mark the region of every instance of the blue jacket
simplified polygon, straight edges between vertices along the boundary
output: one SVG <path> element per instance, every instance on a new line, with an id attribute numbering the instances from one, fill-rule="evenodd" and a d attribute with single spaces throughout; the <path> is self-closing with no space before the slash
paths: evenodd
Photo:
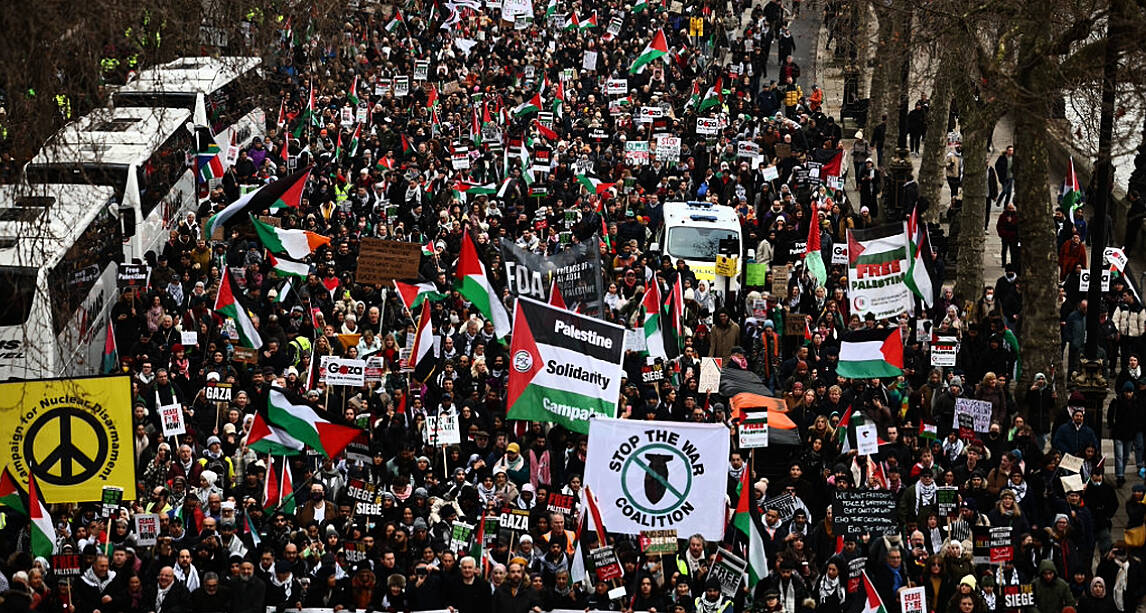
<path id="1" fill-rule="evenodd" d="M 1084 448 L 1089 444 L 1094 445 L 1096 449 L 1101 449 L 1099 441 L 1093 429 L 1086 425 L 1076 428 L 1075 424 L 1071 421 L 1060 426 L 1055 432 L 1052 442 L 1053 447 L 1061 452 L 1079 456 Z"/>

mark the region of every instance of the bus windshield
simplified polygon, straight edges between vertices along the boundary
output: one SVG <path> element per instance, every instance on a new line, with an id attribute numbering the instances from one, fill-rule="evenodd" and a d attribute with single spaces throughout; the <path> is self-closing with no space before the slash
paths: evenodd
<path id="1" fill-rule="evenodd" d="M 739 239 L 739 233 L 728 229 L 721 228 L 680 226 L 671 228 L 668 233 L 666 252 L 674 258 L 682 258 L 688 260 L 715 261 L 719 251 L 719 244 L 722 239 Z"/>
<path id="2" fill-rule="evenodd" d="M 24 325 L 27 321 L 33 304 L 37 285 L 37 268 L 7 266 L 0 268 L 0 327 Z"/>

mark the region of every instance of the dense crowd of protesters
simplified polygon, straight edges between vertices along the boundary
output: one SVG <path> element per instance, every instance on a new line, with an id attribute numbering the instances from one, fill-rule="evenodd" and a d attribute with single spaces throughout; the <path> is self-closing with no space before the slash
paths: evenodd
<path id="1" fill-rule="evenodd" d="M 792 59 L 798 42 L 788 30 L 802 3 L 625 4 L 558 2 L 555 20 L 537 2 L 533 20 L 514 25 L 481 2 L 416 3 L 401 9 L 402 20 L 376 12 L 349 10 L 343 36 L 334 42 L 304 35 L 305 19 L 290 20 L 273 55 L 285 119 L 252 144 L 154 258 L 148 294 L 125 293 L 112 312 L 123 367 L 133 378 L 136 491 L 117 518 L 103 518 L 96 504 L 54 507 L 62 552 L 82 555 L 80 576 L 58 577 L 49 559 L 29 557 L 27 534 L 10 514 L 2 606 L 5 611 L 246 613 L 304 608 L 495 613 L 557 609 L 708 612 L 753 610 L 795 613 L 869 610 L 857 569 L 865 570 L 888 611 L 900 611 L 899 590 L 923 585 L 928 611 L 1003 612 L 1009 587 L 1033 585 L 1033 611 L 1133 611 L 1146 585 L 1137 539 L 1111 530 L 1131 450 L 1142 470 L 1145 380 L 1138 357 L 1146 317 L 1131 290 L 1117 279 L 1103 308 L 1103 343 L 1117 376 L 1106 418 L 1115 437 L 1114 478 L 1108 478 L 1094 415 L 1081 397 L 1062 398 L 1053 373 L 1037 373 L 1027 390 L 1014 386 L 1020 356 L 1004 337 L 1022 325 L 1016 218 L 1009 202 L 997 228 L 1012 256 L 1006 274 L 979 296 L 957 296 L 946 286 L 921 316 L 880 322 L 851 313 L 844 268 L 832 265 L 824 287 L 799 265 L 813 207 L 817 208 L 825 263 L 848 230 L 877 225 L 884 134 L 854 134 L 847 181 L 860 195 L 855 204 L 839 190 L 797 179 L 797 169 L 828 161 L 842 148 L 843 129 L 822 110 L 824 95 Z M 638 328 L 645 284 L 684 285 L 683 354 L 665 383 L 642 382 L 643 355 L 629 354 L 618 417 L 733 424 L 727 397 L 697 392 L 701 357 L 724 357 L 729 368 L 753 371 L 786 405 L 800 443 L 751 456 L 734 446 L 725 496 L 734 507 L 744 470 L 750 471 L 771 573 L 753 592 L 726 597 L 710 571 L 718 544 L 682 533 L 677 555 L 643 555 L 633 535 L 610 534 L 625 573 L 616 583 L 582 581 L 574 557 L 580 514 L 548 511 L 550 494 L 581 495 L 587 437 L 550 424 L 506 420 L 507 355 L 492 326 L 450 287 L 464 231 L 474 238 L 495 288 L 510 303 L 497 239 L 504 237 L 533 252 L 553 254 L 570 242 L 599 244 L 606 290 L 604 318 Z M 666 202 L 692 199 L 734 208 L 755 261 L 772 268 L 797 263 L 785 294 L 752 286 L 731 302 L 685 265 L 652 252 Z M 267 473 L 283 465 L 244 446 L 252 418 L 275 384 L 367 428 L 371 461 L 307 454 L 289 458 L 297 509 L 265 503 Z M 315 166 L 300 207 L 280 213 L 283 227 L 304 228 L 334 239 L 309 257 L 310 279 L 284 287 L 254 236 L 238 226 L 221 238 L 202 235 L 202 220 L 239 196 L 242 186 L 268 182 L 308 163 Z M 448 296 L 432 304 L 433 330 L 442 341 L 438 368 L 422 390 L 401 367 L 415 322 L 392 288 L 354 283 L 361 238 L 380 237 L 429 244 L 419 274 Z M 851 329 L 900 325 L 905 330 L 905 369 L 897 379 L 849 380 L 836 376 L 841 338 Z M 896 534 L 843 537 L 832 523 L 833 491 L 851 488 L 888 489 L 898 497 Z M 255 365 L 234 361 L 237 336 L 212 308 L 222 272 L 233 269 L 264 341 Z M 320 355 L 384 357 L 386 376 L 360 390 L 313 381 Z M 478 523 L 505 508 L 529 511 L 529 530 L 508 541 L 499 534 L 477 549 L 451 547 L 452 522 Z M 1074 267 L 1063 268 L 1063 342 L 1074 364 L 1082 347 L 1086 303 L 1071 283 Z M 973 527 L 1011 526 L 1014 557 L 1000 564 L 974 563 Z M 839 421 L 849 411 L 879 426 L 878 455 L 844 451 Z M 680 159 L 634 162 L 624 146 L 662 132 L 682 138 Z M 969 437 L 953 427 L 957 398 L 990 402 L 990 431 Z M 463 442 L 443 449 L 429 444 L 425 417 L 456 410 Z M 528 178 L 502 152 L 523 146 L 551 148 L 549 170 Z M 961 341 L 954 367 L 932 368 L 926 329 Z M 189 431 L 175 441 L 161 436 L 158 407 L 181 403 Z M 671 52 L 636 75 L 628 67 L 659 29 Z M 512 111 L 539 91 L 557 137 L 545 136 L 534 114 L 514 119 Z M 354 482 L 380 491 L 381 513 L 364 517 L 347 491 Z M 138 544 L 131 517 L 158 512 L 161 530 L 155 546 Z M 366 112 L 359 146 L 350 145 L 357 124 L 341 121 L 354 82 Z M 1136 484 L 1124 509 L 1129 529 L 1144 524 L 1143 487 Z M 1059 464 L 1065 454 L 1081 459 L 1081 489 L 1065 489 Z M 234 398 L 223 407 L 207 401 L 201 390 L 212 381 L 234 384 Z M 918 151 L 926 120 L 926 99 L 908 116 L 911 150 Z M 429 72 L 400 97 L 390 85 L 426 59 Z M 496 184 L 500 194 L 464 197 L 453 189 L 460 183 Z M 697 114 L 727 120 L 716 137 L 696 134 Z M 963 161 L 954 147 L 947 159 L 947 181 L 957 193 Z M 1086 234 L 1059 219 L 1068 256 Z M 836 3 L 823 7 L 831 37 L 841 45 Z M 808 320 L 808 338 L 785 335 L 791 317 Z M 702 111 L 694 99 L 716 85 L 721 100 Z M 617 185 L 601 194 L 585 188 L 577 174 Z M 646 124 L 635 119 L 641 107 L 661 107 L 665 116 Z M 763 503 L 786 492 L 800 503 L 783 511 Z M 957 487 L 955 503 L 940 514 L 941 487 Z M 626 95 L 607 95 L 606 79 L 627 79 Z M 463 143 L 473 152 L 463 170 L 452 163 Z M 760 155 L 738 156 L 740 142 L 758 144 Z M 197 345 L 182 345 L 180 331 L 198 331 Z M 597 27 L 564 28 L 568 14 Z M 605 32 L 615 15 L 624 18 L 618 35 Z M 937 427 L 935 440 L 919 436 L 925 423 Z M 1007 151 L 999 181 L 1014 173 Z M 313 90 L 317 122 L 304 111 Z M 488 112 L 497 138 L 480 128 Z"/>

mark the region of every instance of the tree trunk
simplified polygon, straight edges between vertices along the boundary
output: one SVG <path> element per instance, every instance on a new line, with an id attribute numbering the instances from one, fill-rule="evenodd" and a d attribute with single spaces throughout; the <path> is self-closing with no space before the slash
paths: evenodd
<path id="1" fill-rule="evenodd" d="M 920 195 L 927 198 L 930 205 L 924 216 L 927 222 L 934 223 L 940 221 L 940 212 L 945 209 L 940 201 L 943 181 L 945 176 L 943 164 L 946 151 L 947 118 L 949 114 L 951 99 L 951 76 L 956 67 L 956 57 L 949 51 L 940 51 L 944 54 L 936 74 L 931 99 L 931 105 L 928 115 L 928 123 L 919 170 Z"/>
<path id="2" fill-rule="evenodd" d="M 902 119 L 900 111 L 900 107 L 906 94 L 904 90 L 903 73 L 907 59 L 906 29 L 910 24 L 910 15 L 905 19 L 901 10 L 892 10 L 886 16 L 891 25 L 890 41 L 884 45 L 888 58 L 884 84 L 885 88 L 884 98 L 885 110 L 888 117 L 884 145 L 884 167 L 888 159 L 894 158 L 894 153 L 899 144 L 899 137 Z"/>
<path id="3" fill-rule="evenodd" d="M 963 196 L 958 235 L 952 238 L 958 242 L 958 265 L 954 295 L 963 300 L 976 300 L 984 288 L 983 269 L 984 235 L 982 229 L 986 212 L 985 204 L 987 196 L 987 140 L 985 127 L 964 124 L 963 135 L 964 167 Z M 967 108 L 961 102 L 960 109 Z"/>
<path id="4" fill-rule="evenodd" d="M 870 97 L 865 134 L 869 141 L 873 138 L 876 126 L 881 123 L 883 114 L 887 112 L 887 102 L 888 80 L 891 73 L 890 67 L 893 62 L 893 47 L 891 43 L 892 23 L 894 19 L 894 14 L 886 10 L 879 9 L 878 4 L 875 11 L 878 22 L 877 35 L 875 42 L 875 50 L 874 65 L 871 76 Z M 866 61 L 865 57 L 861 56 L 861 61 Z"/>
<path id="5" fill-rule="evenodd" d="M 1055 206 L 1048 189 L 1048 157 L 1046 125 L 1046 114 L 1036 110 L 1052 98 L 1039 84 L 1028 82 L 1025 95 L 1013 109 L 1015 128 L 1015 187 L 1014 201 L 1018 207 L 1021 250 L 1022 308 L 1020 316 L 1023 371 L 1017 390 L 1027 389 L 1036 372 L 1047 373 L 1061 358 L 1057 299 L 1059 272 L 1053 216 Z"/>

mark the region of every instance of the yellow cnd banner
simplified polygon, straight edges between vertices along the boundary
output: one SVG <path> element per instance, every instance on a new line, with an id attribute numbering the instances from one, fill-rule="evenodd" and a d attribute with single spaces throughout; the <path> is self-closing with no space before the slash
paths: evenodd
<path id="1" fill-rule="evenodd" d="M 123 488 L 125 499 L 134 499 L 135 487 L 130 376 L 117 376 L 0 383 L 0 430 L 5 464 L 22 489 L 27 490 L 30 472 L 35 475 L 38 488 L 49 504 L 100 501 L 104 485 Z"/>

